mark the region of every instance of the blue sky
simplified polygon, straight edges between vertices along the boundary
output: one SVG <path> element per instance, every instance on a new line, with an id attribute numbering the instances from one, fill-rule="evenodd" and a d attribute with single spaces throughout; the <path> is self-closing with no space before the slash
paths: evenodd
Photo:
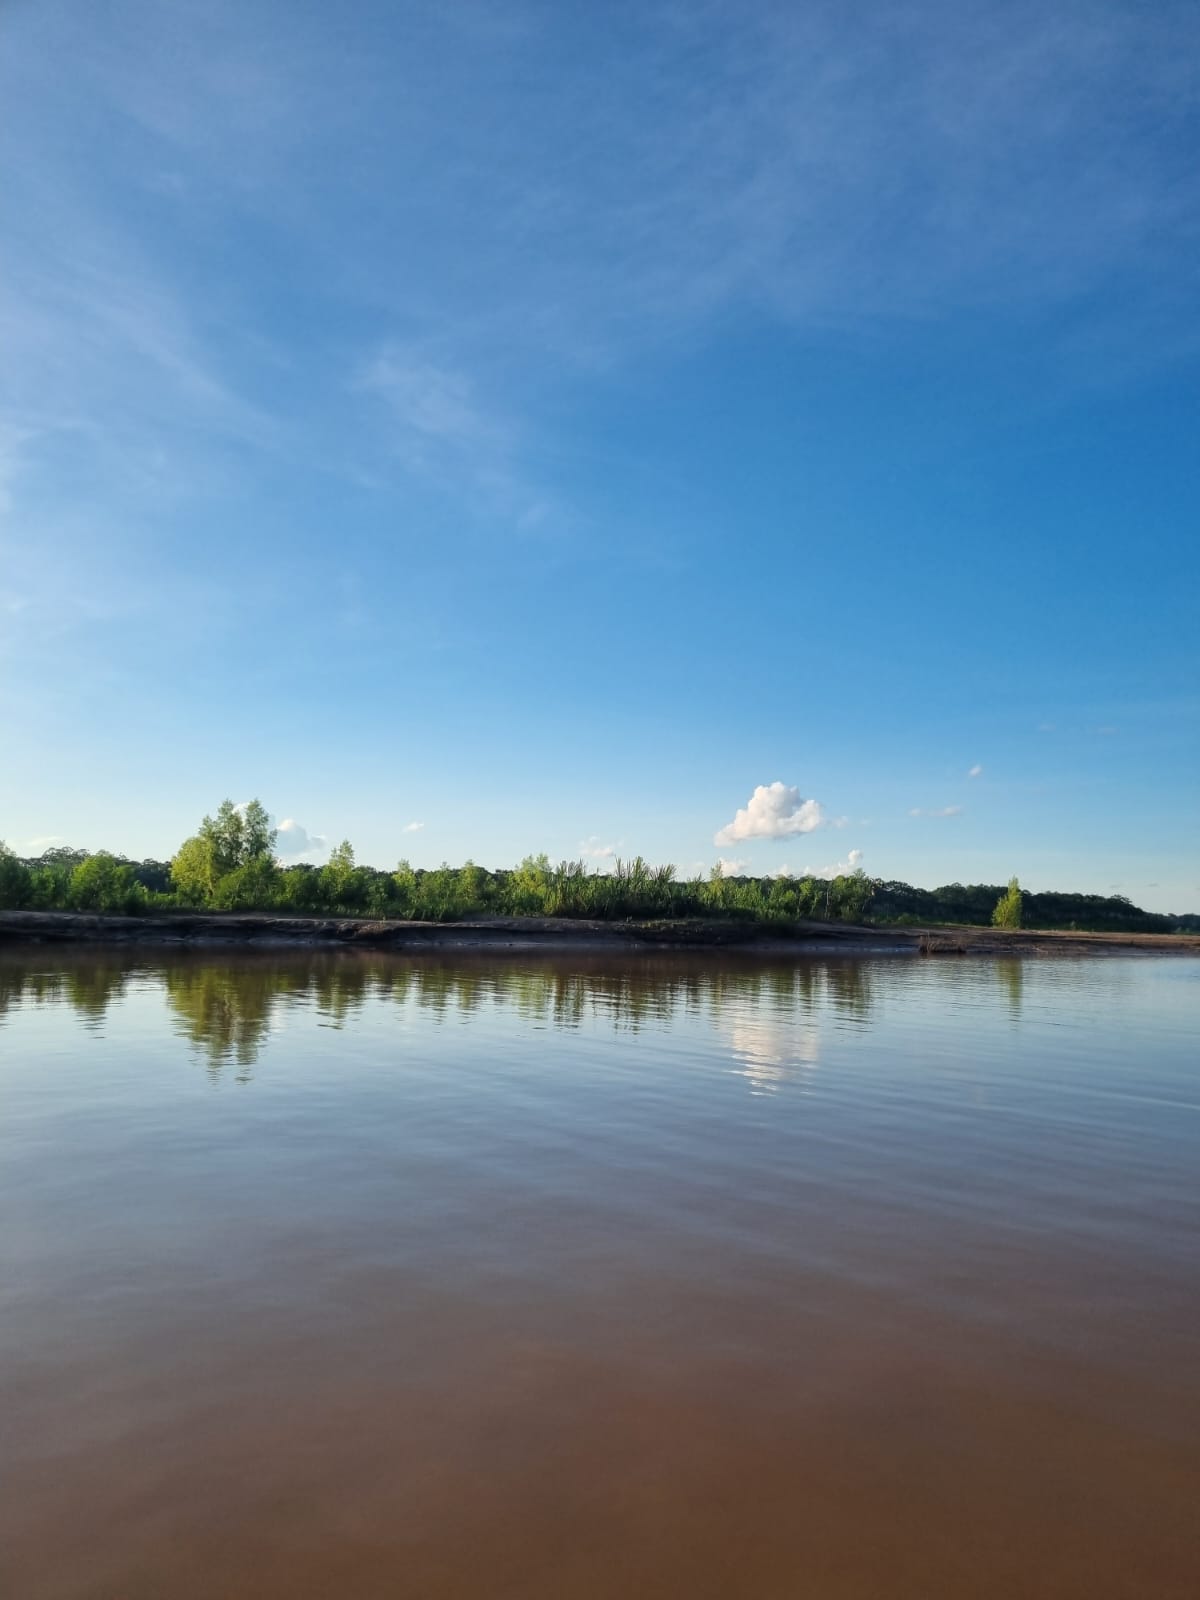
<path id="1" fill-rule="evenodd" d="M 1160 910 L 1200 908 L 1197 449 L 1200 385 L 1200 19 L 1193 4 L 732 5 L 67 3 L 24 0 L 3 12 L 0 360 L 0 834 L 23 850 L 51 841 L 166 855 L 222 797 L 262 796 L 295 854 L 347 835 L 372 864 L 640 852 L 690 871 L 721 858 L 763 871 L 859 861 L 873 875 L 925 883 L 986 880 L 1121 893 Z"/>

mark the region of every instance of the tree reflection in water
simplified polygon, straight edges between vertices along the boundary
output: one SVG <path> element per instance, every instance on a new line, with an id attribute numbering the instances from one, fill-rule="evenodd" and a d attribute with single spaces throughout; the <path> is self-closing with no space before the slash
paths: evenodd
<path id="1" fill-rule="evenodd" d="M 1022 1008 L 1024 981 L 1024 963 L 1019 959 L 1006 958 L 995 961 L 995 970 L 997 981 L 1007 996 L 1011 1018 L 1015 1021 L 1019 1020 Z"/>
<path id="2" fill-rule="evenodd" d="M 101 1026 L 113 1001 L 122 998 L 136 964 L 112 950 L 69 951 L 42 947 L 0 953 L 0 1024 L 17 1004 L 48 1005 L 70 1004 L 85 1025 L 94 1028 Z"/>
<path id="3" fill-rule="evenodd" d="M 415 1006 L 441 1025 L 465 1019 L 484 1008 L 507 1009 L 535 1028 L 571 1030 L 593 1021 L 622 1034 L 672 1025 L 682 1017 L 706 1021 L 729 1039 L 731 1052 L 760 1087 L 793 1066 L 814 1067 L 818 1051 L 815 1014 L 826 1007 L 846 1025 L 863 1025 L 872 1013 L 876 967 L 863 961 L 763 959 L 683 952 L 639 957 L 594 955 L 407 957 L 384 953 L 298 951 L 181 951 L 141 953 L 38 947 L 0 953 L 0 1024 L 16 1003 L 69 1003 L 90 1028 L 100 1028 L 112 1007 L 126 1000 L 133 980 L 161 988 L 178 1031 L 201 1054 L 214 1074 L 230 1063 L 245 1077 L 290 1008 L 306 1008 L 325 1026 L 340 1029 L 372 1003 L 403 1009 Z M 1005 976 L 1015 999 L 1019 994 L 1020 972 Z"/>

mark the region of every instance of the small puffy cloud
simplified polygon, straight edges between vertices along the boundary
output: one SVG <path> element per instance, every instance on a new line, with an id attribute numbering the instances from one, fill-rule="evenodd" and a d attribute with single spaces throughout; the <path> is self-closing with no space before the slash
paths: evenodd
<path id="1" fill-rule="evenodd" d="M 777 878 L 810 877 L 829 879 L 853 873 L 861 866 L 863 859 L 863 850 L 856 848 L 849 851 L 847 856 L 844 860 L 817 867 L 806 866 L 801 872 L 796 872 L 786 863 L 771 875 Z"/>
<path id="2" fill-rule="evenodd" d="M 604 860 L 614 858 L 617 848 L 611 844 L 602 844 L 597 836 L 591 836 L 586 840 L 582 841 L 579 846 L 580 857 Z"/>
<path id="3" fill-rule="evenodd" d="M 323 836 L 312 834 L 295 819 L 285 818 L 278 823 L 275 849 L 277 856 L 300 860 L 324 854 L 328 847 L 328 840 Z"/>
<path id="4" fill-rule="evenodd" d="M 982 764 L 977 763 L 968 769 L 967 776 L 970 779 L 975 779 L 980 777 L 983 772 L 983 768 Z"/>
<path id="5" fill-rule="evenodd" d="M 742 859 L 729 859 L 721 857 L 716 863 L 722 878 L 739 876 L 744 873 L 750 864 L 748 860 Z"/>
<path id="6" fill-rule="evenodd" d="M 962 805 L 954 805 L 941 808 L 911 808 L 908 814 L 913 817 L 946 818 L 953 817 L 961 814 L 963 810 Z"/>
<path id="7" fill-rule="evenodd" d="M 784 867 L 776 873 L 776 877 L 824 878 L 844 878 L 856 871 L 862 866 L 862 850 L 851 850 L 846 856 L 845 861 L 831 861 L 825 867 L 807 867 L 801 872 L 794 874 Z"/>
<path id="8" fill-rule="evenodd" d="M 818 867 L 806 867 L 802 876 L 829 880 L 854 873 L 862 865 L 863 855 L 862 849 L 850 849 L 845 860 Z"/>
<path id="9" fill-rule="evenodd" d="M 416 833 L 424 829 L 426 824 L 423 820 L 413 820 L 403 826 L 401 831 L 406 834 Z"/>
<path id="10" fill-rule="evenodd" d="M 802 798 L 798 789 L 777 781 L 767 785 L 760 785 L 755 788 L 746 806 L 737 811 L 734 818 L 714 835 L 714 843 L 720 846 L 755 838 L 777 839 L 810 832 L 822 826 L 826 820 L 817 800 Z"/>

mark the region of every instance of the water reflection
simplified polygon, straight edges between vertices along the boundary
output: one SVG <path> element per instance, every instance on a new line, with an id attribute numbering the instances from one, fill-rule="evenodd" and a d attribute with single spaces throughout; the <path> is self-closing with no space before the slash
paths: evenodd
<path id="1" fill-rule="evenodd" d="M 132 988 L 148 984 L 164 994 L 177 1030 L 214 1071 L 233 1063 L 246 1074 L 294 1007 L 315 1013 L 320 1025 L 341 1029 L 371 1001 L 401 1010 L 414 1007 L 442 1025 L 465 1021 L 484 1007 L 511 1011 L 533 1028 L 570 1030 L 594 1023 L 621 1034 L 672 1026 L 683 1017 L 704 1020 L 726 1039 L 737 1068 L 758 1091 L 815 1067 L 820 1049 L 815 1016 L 823 1009 L 847 1026 L 864 1026 L 872 1014 L 874 978 L 870 966 L 856 961 L 732 961 L 711 956 L 678 954 L 616 960 L 605 957 L 548 957 L 534 961 L 490 958 L 407 958 L 383 953 L 291 952 L 170 952 L 154 958 L 122 951 L 79 951 L 38 948 L 0 953 L 0 1023 L 16 1005 L 70 1005 L 89 1028 L 100 1029 L 111 1009 L 127 1000 Z"/>
<path id="2" fill-rule="evenodd" d="M 247 1070 L 257 1058 L 269 1034 L 275 1005 L 289 992 L 287 972 L 258 966 L 204 965 L 168 966 L 162 974 L 166 998 L 179 1032 L 201 1050 L 214 1070 L 228 1060 Z"/>
<path id="3" fill-rule="evenodd" d="M 65 953 L 27 950 L 0 954 L 0 1024 L 9 1011 L 24 1003 L 45 1007 L 68 1003 L 86 1025 L 95 1028 L 102 1024 L 111 1004 L 123 996 L 135 966 L 118 952 L 109 950 Z"/>
<path id="4" fill-rule="evenodd" d="M 1024 984 L 1024 962 L 1019 959 L 1000 959 L 995 962 L 994 968 L 998 984 L 1007 997 L 1010 1014 L 1014 1021 L 1020 1018 L 1022 1007 Z"/>
<path id="5" fill-rule="evenodd" d="M 735 1065 L 732 1071 L 745 1078 L 753 1094 L 773 1093 L 789 1080 L 804 1088 L 808 1085 L 819 1064 L 820 1046 L 819 1026 L 815 1020 L 792 1019 L 787 1021 L 772 1017 L 737 1016 L 728 1026 L 726 1034 Z"/>
<path id="6" fill-rule="evenodd" d="M 190 1600 L 243 1591 L 252 1570 L 256 1600 L 313 1595 L 504 1595 L 561 1600 L 621 1592 L 707 1599 L 809 1593 L 813 1571 L 845 1576 L 836 1593 L 912 1599 L 1200 1594 L 1192 1548 L 1200 1408 L 1195 1351 L 1200 1113 L 1195 1060 L 1200 962 L 735 959 L 727 955 L 410 957 L 323 952 L 67 951 L 0 949 L 0 1385 L 6 1397 L 0 1547 L 21 1600 L 132 1594 Z M 596 1570 L 601 1550 L 619 1551 L 620 1571 Z"/>

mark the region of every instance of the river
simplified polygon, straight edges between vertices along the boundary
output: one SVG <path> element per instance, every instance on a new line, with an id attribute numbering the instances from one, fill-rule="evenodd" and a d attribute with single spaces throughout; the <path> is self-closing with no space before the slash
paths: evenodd
<path id="1" fill-rule="evenodd" d="M 15 1600 L 397 1600 L 598 1600 L 613 1596 L 774 1600 L 1194 1599 L 1200 1588 L 1200 961 L 1193 959 L 768 961 L 746 956 L 428 958 L 307 952 L 168 955 L 45 947 L 0 951 L 0 1588 Z"/>

